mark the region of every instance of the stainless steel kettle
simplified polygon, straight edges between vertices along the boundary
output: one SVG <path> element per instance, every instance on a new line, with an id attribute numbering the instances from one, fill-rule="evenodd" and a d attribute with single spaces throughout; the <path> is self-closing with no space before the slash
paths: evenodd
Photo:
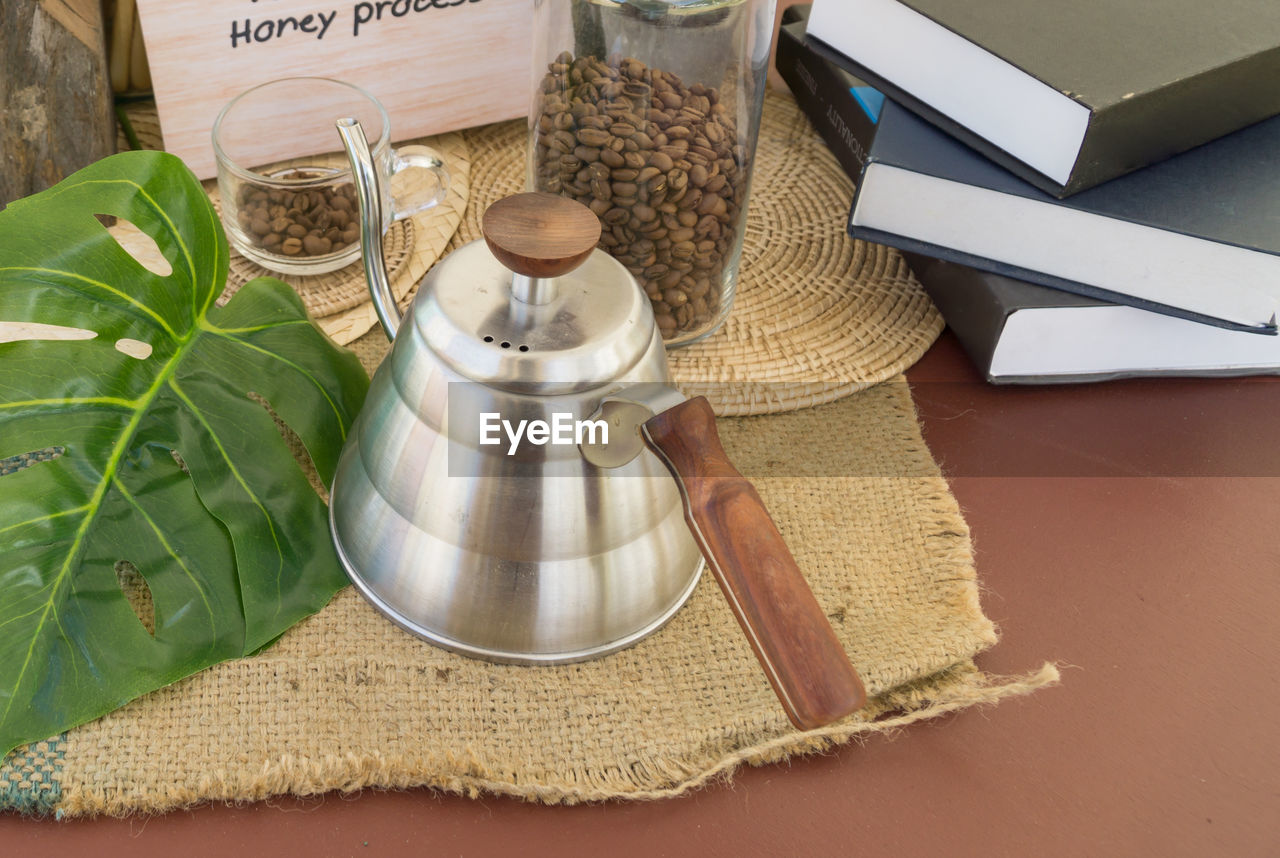
<path id="1" fill-rule="evenodd" d="M 331 491 L 331 528 L 340 558 L 356 587 L 387 617 L 430 642 L 470 656 L 504 662 L 542 664 L 589 659 L 631 645 L 667 622 L 693 593 L 705 556 L 792 722 L 806 730 L 859 709 L 865 697 L 860 681 L 754 489 L 724 457 L 706 399 L 687 400 L 668 384 L 666 353 L 647 298 L 623 266 L 595 246 L 601 230 L 594 213 L 574 201 L 547 194 L 521 194 L 495 203 L 483 216 L 484 239 L 458 249 L 428 272 L 408 313 L 401 320 L 382 264 L 380 189 L 363 132 L 353 119 L 337 123 L 352 164 L 360 207 L 363 263 L 379 318 L 395 344 L 372 380 L 366 403 L 346 443 Z"/>

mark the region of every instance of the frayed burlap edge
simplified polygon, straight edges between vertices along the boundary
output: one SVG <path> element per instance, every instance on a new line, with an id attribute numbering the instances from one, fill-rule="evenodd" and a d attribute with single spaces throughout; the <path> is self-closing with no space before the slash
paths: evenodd
<path id="1" fill-rule="evenodd" d="M 550 805 L 570 805 L 620 799 L 638 801 L 674 798 L 718 781 L 727 780 L 743 765 L 762 766 L 794 756 L 819 754 L 850 741 L 895 732 L 906 726 L 976 705 L 991 705 L 1059 683 L 1059 670 L 1051 663 L 1020 677 L 995 677 L 985 674 L 969 660 L 928 678 L 894 689 L 872 700 L 856 720 L 734 748 L 726 741 L 715 764 L 695 771 L 647 754 L 606 771 L 572 771 L 561 784 L 524 785 L 488 776 L 473 759 L 457 759 L 456 766 L 467 774 L 425 778 L 404 760 L 392 761 L 378 755 L 334 754 L 308 760 L 286 756 L 264 764 L 259 775 L 248 783 L 241 782 L 233 794 L 212 779 L 192 789 L 174 790 L 156 796 L 145 814 L 157 814 L 217 801 L 234 804 L 257 801 L 284 794 L 307 796 L 335 791 L 348 794 L 368 788 L 393 789 L 429 788 L 473 798 L 489 793 Z M 101 815 L 121 817 L 138 813 L 138 806 L 89 789 L 75 788 L 63 792 L 54 810 L 58 818 Z M 636 784 L 666 782 L 663 788 L 638 789 Z"/>

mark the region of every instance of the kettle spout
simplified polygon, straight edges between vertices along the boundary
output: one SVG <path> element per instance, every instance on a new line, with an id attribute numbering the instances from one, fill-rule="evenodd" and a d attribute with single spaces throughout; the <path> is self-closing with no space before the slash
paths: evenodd
<path id="1" fill-rule="evenodd" d="M 352 173 L 357 199 L 360 228 L 361 255 L 365 274 L 376 313 L 389 339 L 393 340 L 402 320 L 385 268 L 382 243 L 383 232 L 382 197 L 378 172 L 362 128 L 356 119 L 348 117 L 337 120 L 336 125 L 351 163 Z"/>

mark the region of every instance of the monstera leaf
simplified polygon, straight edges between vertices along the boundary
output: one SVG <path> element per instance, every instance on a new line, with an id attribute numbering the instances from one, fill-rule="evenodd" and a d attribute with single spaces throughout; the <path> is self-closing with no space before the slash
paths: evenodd
<path id="1" fill-rule="evenodd" d="M 228 273 L 228 243 L 201 186 L 179 160 L 161 153 L 135 152 L 104 159 L 48 190 L 0 210 L 0 321 L 82 329 L 88 339 L 0 341 L 0 757 L 22 742 L 43 739 L 208 666 L 264 647 L 297 621 L 322 607 L 345 581 L 329 539 L 325 507 L 291 453 L 264 402 L 297 434 L 326 485 L 368 380 L 354 355 L 339 349 L 309 320 L 297 296 L 282 282 L 263 277 L 244 286 L 225 307 L 214 307 Z M 173 270 L 163 277 L 140 265 L 101 225 L 95 214 L 124 218 L 152 238 Z M 149 630 L 123 590 L 121 570 L 137 570 L 149 591 L 153 619 Z"/>

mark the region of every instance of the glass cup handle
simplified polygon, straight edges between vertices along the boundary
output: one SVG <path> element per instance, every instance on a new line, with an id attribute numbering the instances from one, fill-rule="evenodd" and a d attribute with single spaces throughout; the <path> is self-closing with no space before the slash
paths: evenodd
<path id="1" fill-rule="evenodd" d="M 420 145 L 407 145 L 393 151 L 392 176 L 398 175 L 403 171 L 412 168 L 426 169 L 434 174 L 436 180 L 426 188 L 401 195 L 393 195 L 392 208 L 392 220 L 400 220 L 438 205 L 446 198 L 450 184 L 450 176 L 442 157 L 433 149 Z"/>

